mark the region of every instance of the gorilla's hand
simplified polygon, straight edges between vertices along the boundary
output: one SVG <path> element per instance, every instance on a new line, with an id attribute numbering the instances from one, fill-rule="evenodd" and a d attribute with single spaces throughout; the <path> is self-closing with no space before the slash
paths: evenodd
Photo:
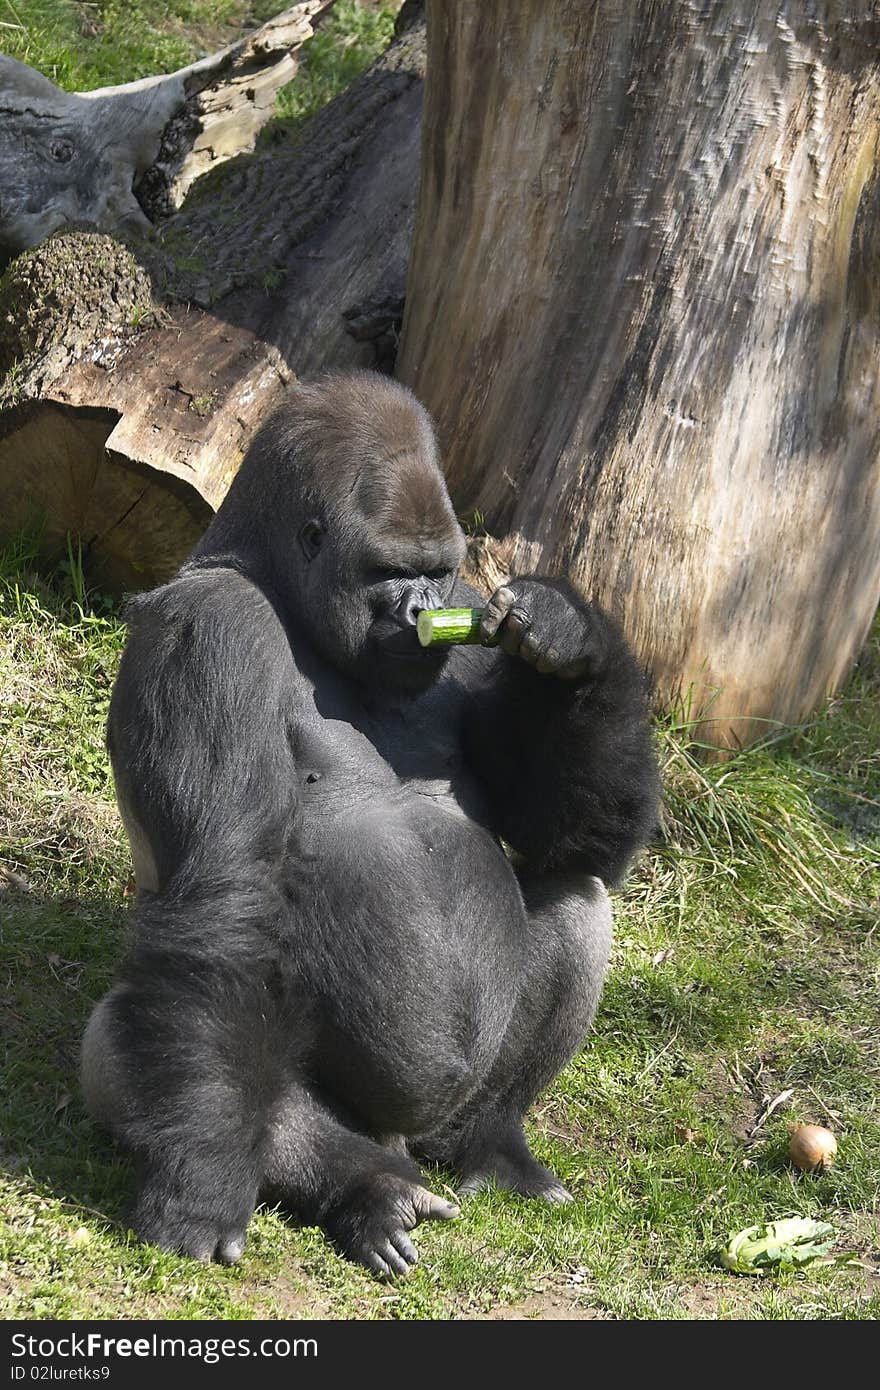
<path id="1" fill-rule="evenodd" d="M 385 1277 L 406 1274 L 418 1259 L 418 1254 L 407 1233 L 425 1219 L 451 1219 L 458 1215 L 459 1207 L 421 1186 L 396 1174 L 374 1174 L 362 1182 L 328 1213 L 324 1221 L 325 1229 L 341 1253 L 361 1263 L 375 1273 Z"/>
<path id="2" fill-rule="evenodd" d="M 480 630 L 482 639 L 496 638 L 506 654 L 520 657 L 539 672 L 570 680 L 597 674 L 604 662 L 605 648 L 603 625 L 588 604 L 577 598 L 567 586 L 543 579 L 521 578 L 497 589 L 485 609 Z"/>
<path id="3" fill-rule="evenodd" d="M 248 1198 L 239 1193 L 223 1203 L 210 1188 L 191 1189 L 169 1180 L 166 1175 L 153 1171 L 142 1183 L 131 1219 L 132 1227 L 140 1239 L 150 1244 L 203 1261 L 215 1259 L 224 1264 L 235 1264 L 244 1252 L 247 1227 L 255 1207 L 256 1193 Z"/>

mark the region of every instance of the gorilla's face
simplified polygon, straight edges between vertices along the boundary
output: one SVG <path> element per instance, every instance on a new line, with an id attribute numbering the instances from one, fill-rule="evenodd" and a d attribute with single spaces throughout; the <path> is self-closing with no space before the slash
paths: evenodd
<path id="1" fill-rule="evenodd" d="M 437 679 L 447 654 L 419 646 L 415 622 L 421 609 L 447 606 L 466 547 L 437 460 L 436 446 L 429 417 L 409 391 L 398 383 L 367 373 L 353 373 L 298 388 L 289 414 L 297 493 L 295 551 L 299 578 L 291 601 L 315 648 L 340 671 L 377 692 L 390 695 L 416 695 Z"/>
<path id="2" fill-rule="evenodd" d="M 441 533 L 428 536 L 416 529 L 417 512 L 412 513 L 409 527 L 383 532 L 363 517 L 340 520 L 311 518 L 303 527 L 298 538 L 305 562 L 304 589 L 309 598 L 300 612 L 315 648 L 338 669 L 379 694 L 417 696 L 439 676 L 449 653 L 420 646 L 415 625 L 421 610 L 447 606 L 464 552 L 464 539 L 452 516 Z M 444 502 L 452 513 L 443 488 Z"/>
<path id="3" fill-rule="evenodd" d="M 193 557 L 228 556 L 268 584 L 295 625 L 334 668 L 383 695 L 414 695 L 426 689 L 441 671 L 446 654 L 419 646 L 415 621 L 421 609 L 447 606 L 466 547 L 440 470 L 430 418 L 412 394 L 397 381 L 358 370 L 297 384 L 257 435 L 215 519 Z"/>

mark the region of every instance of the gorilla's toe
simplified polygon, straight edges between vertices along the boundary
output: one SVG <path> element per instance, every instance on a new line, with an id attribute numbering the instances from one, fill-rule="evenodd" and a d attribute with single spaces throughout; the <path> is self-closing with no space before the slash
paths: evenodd
<path id="1" fill-rule="evenodd" d="M 225 1236 L 219 1243 L 215 1252 L 217 1260 L 221 1263 L 228 1265 L 236 1264 L 242 1256 L 245 1246 L 245 1232 Z"/>

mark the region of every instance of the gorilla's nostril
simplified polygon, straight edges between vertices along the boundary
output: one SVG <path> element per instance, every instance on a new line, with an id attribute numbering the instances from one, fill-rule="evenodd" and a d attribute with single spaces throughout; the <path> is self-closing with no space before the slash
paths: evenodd
<path id="1" fill-rule="evenodd" d="M 405 627 L 416 627 L 418 614 L 425 605 L 423 595 L 410 590 L 401 596 L 393 611 L 393 615 L 400 624 Z"/>

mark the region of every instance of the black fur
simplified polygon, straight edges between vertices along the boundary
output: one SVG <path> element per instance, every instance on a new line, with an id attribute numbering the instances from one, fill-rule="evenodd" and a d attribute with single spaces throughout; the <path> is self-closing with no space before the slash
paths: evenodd
<path id="1" fill-rule="evenodd" d="M 600 880 L 616 882 L 655 826 L 657 788 L 639 672 L 612 620 L 557 580 L 515 579 L 489 605 L 502 647 L 457 648 L 446 657 L 419 648 L 413 623 L 420 607 L 481 602 L 455 575 L 465 549 L 439 470 L 429 420 L 408 392 L 389 380 L 357 372 L 299 386 L 258 436 L 211 528 L 174 581 L 128 606 L 130 637 L 111 704 L 109 745 L 139 882 L 131 946 L 115 989 L 96 1009 L 84 1043 L 83 1084 L 90 1110 L 137 1154 L 141 1171 L 133 1224 L 142 1237 L 202 1258 L 237 1259 L 259 1194 L 281 1197 L 305 1220 L 320 1222 L 342 1251 L 384 1275 L 404 1272 L 416 1257 L 407 1233 L 419 1220 L 456 1211 L 424 1188 L 411 1152 L 451 1164 L 467 1193 L 493 1180 L 554 1202 L 569 1194 L 529 1153 L 521 1128 L 524 1112 L 582 1042 L 599 1000 L 610 938 L 610 913 Z"/>

